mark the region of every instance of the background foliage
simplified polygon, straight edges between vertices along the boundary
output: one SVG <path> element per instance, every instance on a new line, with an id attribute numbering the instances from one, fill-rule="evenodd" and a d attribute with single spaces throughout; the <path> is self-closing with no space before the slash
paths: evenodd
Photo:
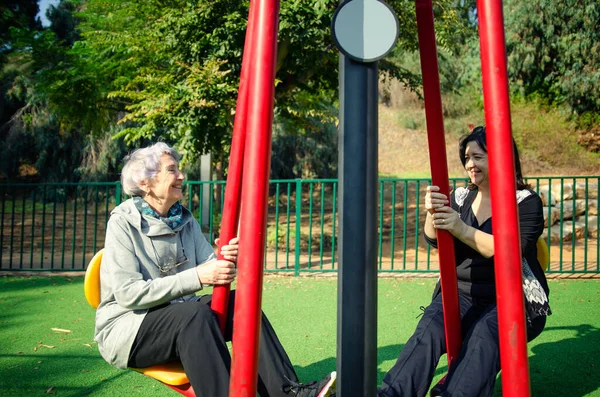
<path id="1" fill-rule="evenodd" d="M 191 166 L 199 154 L 211 151 L 220 171 L 226 170 L 248 12 L 248 1 L 222 0 L 62 0 L 47 13 L 51 24 L 44 28 L 36 18 L 37 2 L 31 0 L 1 4 L 0 55 L 0 143 L 6 147 L 0 162 L 0 178 L 51 181 L 117 179 L 120 160 L 127 151 L 158 138 L 176 146 Z M 272 178 L 335 176 L 337 165 L 337 117 L 338 55 L 330 34 L 331 17 L 338 5 L 338 0 L 281 1 L 278 52 Z M 565 2 L 511 0 L 506 3 L 506 25 L 511 84 L 523 101 L 562 109 L 580 128 L 597 129 L 600 100 L 597 93 L 599 56 L 597 23 L 599 14 L 597 3 L 587 0 L 569 0 Z M 438 0 L 434 2 L 442 87 L 445 97 L 444 111 L 447 117 L 463 118 L 474 109 L 480 112 L 481 98 L 476 0 Z M 389 102 L 389 85 L 392 80 L 417 93 L 421 92 L 414 1 L 390 0 L 400 22 L 400 38 L 392 54 L 380 62 L 383 102 Z"/>
<path id="2" fill-rule="evenodd" d="M 511 75 L 525 96 L 535 96 L 543 98 L 548 102 L 568 105 L 573 112 L 580 114 L 600 111 L 600 93 L 596 88 L 600 82 L 600 6 L 597 2 L 577 0 L 556 1 L 540 0 L 529 2 L 517 0 L 509 0 L 506 6 L 507 43 L 511 68 Z"/>

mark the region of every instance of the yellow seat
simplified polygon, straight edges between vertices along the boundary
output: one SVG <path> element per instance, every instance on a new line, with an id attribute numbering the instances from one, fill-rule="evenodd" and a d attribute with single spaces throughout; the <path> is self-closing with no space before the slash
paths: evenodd
<path id="1" fill-rule="evenodd" d="M 143 374 L 168 385 L 179 386 L 189 384 L 189 381 L 180 362 L 171 363 L 142 368 L 129 368 L 135 371 Z"/>
<path id="2" fill-rule="evenodd" d="M 537 258 L 540 265 L 543 271 L 546 272 L 549 266 L 550 260 L 549 250 L 545 240 L 540 236 L 537 241 L 536 247 L 537 249 Z"/>
<path id="3" fill-rule="evenodd" d="M 183 386 L 189 384 L 189 381 L 180 362 L 176 362 L 144 368 L 129 368 L 164 383 L 169 386 Z M 94 255 L 86 270 L 84 282 L 84 293 L 87 301 L 95 310 L 99 305 L 101 300 L 100 281 L 100 269 L 102 260 L 103 248 Z M 183 394 L 182 391 L 175 389 Z"/>
<path id="4" fill-rule="evenodd" d="M 100 269 L 103 252 L 103 249 L 102 249 L 96 253 L 89 263 L 85 273 L 84 284 L 84 293 L 87 301 L 95 310 L 99 305 L 101 300 L 100 291 Z"/>

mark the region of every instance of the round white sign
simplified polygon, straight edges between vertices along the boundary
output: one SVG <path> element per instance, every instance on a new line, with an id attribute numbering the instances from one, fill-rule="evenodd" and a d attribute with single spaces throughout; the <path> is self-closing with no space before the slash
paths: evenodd
<path id="1" fill-rule="evenodd" d="M 397 17 L 389 5 L 379 0 L 351 0 L 341 5 L 334 14 L 332 22 L 332 28 L 335 41 L 340 51 L 350 58 L 363 62 L 373 62 L 382 58 L 390 52 L 397 41 L 399 30 Z"/>

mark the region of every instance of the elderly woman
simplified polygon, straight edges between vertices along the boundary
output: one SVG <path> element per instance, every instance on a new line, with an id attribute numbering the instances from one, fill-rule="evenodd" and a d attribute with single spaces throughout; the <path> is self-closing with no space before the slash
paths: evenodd
<path id="1" fill-rule="evenodd" d="M 436 229 L 449 231 L 454 237 L 456 266 L 463 342 L 461 351 L 450 367 L 444 384 L 436 386 L 431 392 L 432 396 L 463 396 L 484 397 L 492 394 L 496 377 L 500 369 L 500 362 L 494 265 L 503 266 L 494 262 L 494 237 L 492 233 L 492 218 L 486 131 L 484 127 L 477 127 L 470 134 L 463 137 L 459 144 L 460 159 L 469 177 L 468 187 L 458 188 L 448 197 L 441 193 L 438 186 L 428 186 L 424 204 L 428 212 L 424 228 L 425 241 L 437 248 Z M 432 301 L 425 311 L 414 333 L 403 348 L 395 365 L 384 377 L 383 384 L 378 393 L 378 397 L 425 396 L 432 380 L 441 355 L 446 352 L 442 303 L 439 281 L 433 293 Z M 541 199 L 523 180 L 517 148 L 513 141 L 516 175 L 516 200 L 518 206 L 522 260 L 523 285 L 527 320 L 527 336 L 529 341 L 538 336 L 544 328 L 547 315 L 552 314 L 548 305 L 549 288 L 544 273 L 537 259 L 536 243 L 543 230 L 544 224 Z"/>
<path id="2" fill-rule="evenodd" d="M 217 260 L 213 249 L 203 236 L 200 226 L 189 211 L 180 204 L 184 176 L 178 166 L 179 154 L 165 143 L 157 143 L 149 147 L 137 150 L 127 157 L 122 172 L 123 190 L 132 197 L 113 210 L 108 224 L 101 273 L 101 302 L 97 310 L 95 336 L 101 354 L 107 362 L 119 368 L 134 367 L 146 367 L 177 360 L 181 362 L 197 396 L 210 397 L 226 397 L 229 392 L 230 355 L 226 343 L 231 340 L 235 292 L 231 293 L 225 335 L 221 333 L 216 315 L 210 309 L 211 295 L 196 295 L 204 286 L 229 284 L 235 279 L 238 239 L 233 239 L 221 249 L 225 260 Z M 258 392 L 262 397 L 297 396 L 328 396 L 334 392 L 335 372 L 327 375 L 319 382 L 300 384 L 290 361 L 267 318 L 263 314 L 260 340 Z"/>

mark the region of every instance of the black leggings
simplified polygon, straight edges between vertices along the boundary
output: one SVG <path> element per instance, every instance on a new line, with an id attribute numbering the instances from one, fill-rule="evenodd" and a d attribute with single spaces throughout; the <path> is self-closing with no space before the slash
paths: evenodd
<path id="1" fill-rule="evenodd" d="M 210 307 L 212 295 L 202 296 L 199 301 L 170 304 L 151 309 L 144 319 L 132 347 L 129 357 L 128 367 L 142 368 L 180 360 L 197 397 L 227 397 L 229 393 L 229 375 L 231 360 L 226 341 L 231 341 L 235 300 L 235 291 L 231 291 L 225 334 L 221 333 L 217 317 Z M 260 337 L 258 391 L 261 397 L 282 397 L 287 395 L 280 389 L 287 380 L 298 381 L 295 371 L 287 355 L 265 315 L 262 316 Z"/>

